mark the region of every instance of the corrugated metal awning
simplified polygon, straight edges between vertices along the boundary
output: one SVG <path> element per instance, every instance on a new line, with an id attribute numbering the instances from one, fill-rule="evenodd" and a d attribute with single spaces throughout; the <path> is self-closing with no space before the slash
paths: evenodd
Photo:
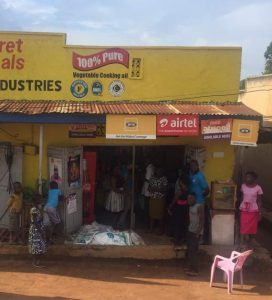
<path id="1" fill-rule="evenodd" d="M 203 116 L 234 116 L 257 117 L 261 117 L 261 115 L 240 102 L 234 103 L 204 103 L 172 102 L 104 102 L 82 101 L 69 101 L 41 100 L 37 101 L 23 100 L 19 100 L 15 101 L 11 100 L 0 100 L 0 114 L 19 114 L 30 115 L 53 114 L 80 114 L 95 115 L 118 114 L 139 114 L 143 115 L 178 114 L 197 114 Z"/>

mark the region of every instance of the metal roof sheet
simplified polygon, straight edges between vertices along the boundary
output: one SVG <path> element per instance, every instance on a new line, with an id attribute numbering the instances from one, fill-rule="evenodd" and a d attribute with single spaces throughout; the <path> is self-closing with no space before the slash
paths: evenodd
<path id="1" fill-rule="evenodd" d="M 145 114 L 149 115 L 172 114 L 188 114 L 228 116 L 261 116 L 260 114 L 240 102 L 230 103 L 203 103 L 173 102 L 168 101 L 164 102 L 108 102 L 74 101 L 36 100 L 35 101 L 25 100 L 0 100 L 0 113 L 16 113 L 29 115 L 46 114 L 58 113 L 65 114 L 82 114 L 80 113 L 89 114 Z"/>

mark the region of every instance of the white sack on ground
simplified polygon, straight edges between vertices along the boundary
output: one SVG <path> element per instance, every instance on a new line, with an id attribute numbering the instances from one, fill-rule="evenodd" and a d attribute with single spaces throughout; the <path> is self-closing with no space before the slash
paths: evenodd
<path id="1" fill-rule="evenodd" d="M 90 225 L 86 225 L 82 226 L 78 232 L 72 236 L 73 244 L 90 245 L 111 245 L 124 246 L 143 245 L 145 244 L 142 238 L 136 233 L 132 231 L 115 231 L 112 227 L 99 224 L 96 222 L 94 222 Z"/>

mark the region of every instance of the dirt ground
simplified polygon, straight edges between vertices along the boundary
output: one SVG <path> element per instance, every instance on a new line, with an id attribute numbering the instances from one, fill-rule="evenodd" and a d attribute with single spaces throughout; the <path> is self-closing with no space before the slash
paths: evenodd
<path id="1" fill-rule="evenodd" d="M 197 300 L 230 299 L 227 293 L 226 286 L 222 281 L 221 273 L 216 275 L 216 288 L 209 288 L 210 258 L 202 254 L 200 266 L 201 272 L 199 277 L 190 278 L 185 275 L 183 269 L 183 261 L 179 260 L 163 261 L 140 261 L 123 259 L 119 260 L 114 260 L 83 258 L 48 258 L 45 262 L 47 267 L 43 269 L 36 269 L 32 267 L 28 257 L 9 257 L 1 256 L 0 261 L 0 299 L 15 299 L 20 300 L 31 299 L 71 299 L 76 300 L 91 299 L 100 300 L 117 299 L 121 300 L 138 299 L 184 299 Z M 239 285 L 235 285 L 234 294 L 231 299 L 272 299 L 272 267 L 260 261 L 252 261 L 245 271 L 245 285 L 243 290 Z"/>

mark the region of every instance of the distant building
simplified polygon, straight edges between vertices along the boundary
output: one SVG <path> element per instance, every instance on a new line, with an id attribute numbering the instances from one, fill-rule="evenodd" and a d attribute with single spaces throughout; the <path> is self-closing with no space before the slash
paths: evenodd
<path id="1" fill-rule="evenodd" d="M 249 107 L 262 114 L 266 117 L 272 117 L 272 74 L 264 75 L 260 76 L 252 77 L 245 79 L 245 89 L 240 91 L 239 97 L 238 101 L 242 102 Z"/>

